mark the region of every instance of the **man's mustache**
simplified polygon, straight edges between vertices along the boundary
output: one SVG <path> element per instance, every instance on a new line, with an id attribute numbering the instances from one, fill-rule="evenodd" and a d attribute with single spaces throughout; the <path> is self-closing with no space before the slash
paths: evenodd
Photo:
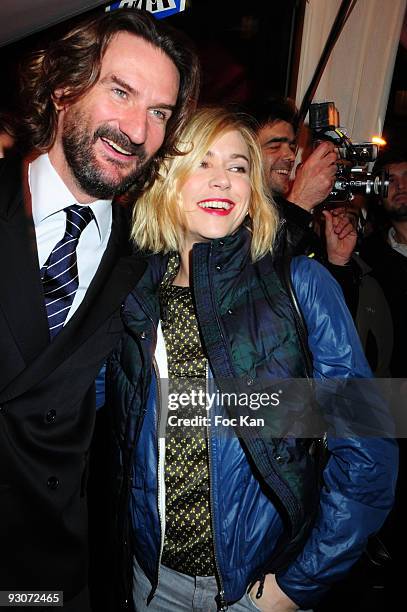
<path id="1" fill-rule="evenodd" d="M 140 162 L 144 162 L 147 157 L 147 154 L 143 144 L 138 144 L 134 143 L 123 133 L 108 126 L 101 126 L 95 130 L 93 141 L 95 143 L 98 138 L 102 138 L 109 139 L 129 153 L 139 158 Z"/>

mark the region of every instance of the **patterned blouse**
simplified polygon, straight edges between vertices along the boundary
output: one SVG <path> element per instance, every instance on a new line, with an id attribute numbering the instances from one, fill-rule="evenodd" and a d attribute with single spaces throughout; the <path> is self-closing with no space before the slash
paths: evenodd
<path id="1" fill-rule="evenodd" d="M 165 483 L 166 491 L 166 530 L 162 560 L 163 564 L 177 571 L 190 575 L 209 576 L 215 573 L 210 507 L 207 435 L 206 427 L 200 424 L 195 427 L 171 427 L 167 424 L 166 441 Z M 206 368 L 207 362 L 200 339 L 191 291 L 189 287 L 182 287 L 171 284 L 179 269 L 179 255 L 172 255 L 160 289 L 160 301 L 162 316 L 162 326 L 168 358 L 169 382 L 169 393 L 206 390 Z M 206 406 L 196 406 L 191 404 L 177 408 L 176 417 L 188 418 L 207 416 Z M 168 411 L 171 416 L 175 413 Z"/>

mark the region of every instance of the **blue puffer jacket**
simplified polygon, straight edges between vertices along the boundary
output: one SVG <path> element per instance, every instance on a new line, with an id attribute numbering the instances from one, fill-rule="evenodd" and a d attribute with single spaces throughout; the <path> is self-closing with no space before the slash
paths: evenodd
<path id="1" fill-rule="evenodd" d="M 235 601 L 242 597 L 249 583 L 273 571 L 282 590 L 302 608 L 313 606 L 333 582 L 341 578 L 362 553 L 368 537 L 380 528 L 392 505 L 397 469 L 397 447 L 391 438 L 328 438 L 330 457 L 324 472 L 324 484 L 318 501 L 310 474 L 313 468 L 303 441 L 290 439 L 273 440 L 273 446 L 256 449 L 256 441 L 232 436 L 216 436 L 211 433 L 209 443 L 211 501 L 214 543 L 220 594 L 225 603 Z M 162 334 L 158 333 L 159 310 L 157 292 L 166 264 L 166 258 L 151 257 L 149 271 L 126 301 L 122 316 L 127 332 L 109 364 L 108 400 L 117 408 L 116 434 L 121 453 L 122 468 L 120 480 L 123 507 L 130 503 L 133 544 L 139 563 L 152 584 L 152 596 L 159 580 L 159 567 L 165 529 L 164 442 L 157 434 L 160 417 L 157 378 L 166 376 Z M 275 302 L 272 308 L 264 298 L 261 309 L 257 303 L 262 284 L 253 287 L 254 268 L 248 256 L 250 241 L 242 230 L 238 236 L 195 246 L 193 251 L 194 291 L 198 319 L 210 366 L 217 383 L 229 371 L 250 383 L 254 375 L 282 378 L 304 375 L 294 358 L 290 360 L 280 346 L 294 326 L 291 317 L 280 308 L 285 302 Z M 322 266 L 304 257 L 292 261 L 292 281 L 307 325 L 315 378 L 371 377 L 352 321 L 337 284 Z M 279 318 L 290 323 L 281 329 L 278 345 L 260 351 L 259 346 L 267 346 L 270 328 Z M 291 494 L 299 477 L 308 483 L 296 496 Z M 282 561 L 278 553 L 291 545 L 291 557 Z M 199 309 L 209 308 L 210 301 L 216 305 L 211 316 Z M 247 458 L 247 449 L 257 468 L 255 476 Z M 301 543 L 300 554 L 291 543 L 297 538 Z M 236 374 L 237 364 L 247 359 L 247 364 Z M 229 329 L 226 316 L 237 318 Z M 216 406 L 212 414 L 223 414 L 224 409 Z M 220 334 L 218 340 L 213 327 L 214 318 Z M 258 296 L 256 304 L 250 303 L 253 293 Z M 315 506 L 314 526 L 309 524 Z M 246 352 L 240 350 L 243 335 Z M 266 318 L 271 310 L 275 319 Z"/>

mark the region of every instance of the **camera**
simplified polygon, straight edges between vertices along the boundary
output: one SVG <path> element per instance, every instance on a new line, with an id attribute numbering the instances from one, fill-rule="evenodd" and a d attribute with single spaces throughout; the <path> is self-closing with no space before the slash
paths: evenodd
<path id="1" fill-rule="evenodd" d="M 339 205 L 352 200 L 354 192 L 366 195 L 376 195 L 382 198 L 387 196 L 389 182 L 387 172 L 383 171 L 376 174 L 372 173 L 373 166 L 378 154 L 379 146 L 371 142 L 363 143 L 353 143 L 339 126 L 339 114 L 333 102 L 311 104 L 309 114 L 309 125 L 312 132 L 313 141 L 317 143 L 324 140 L 333 142 L 338 151 L 339 156 L 338 163 L 338 169 L 332 190 L 324 204 Z"/>

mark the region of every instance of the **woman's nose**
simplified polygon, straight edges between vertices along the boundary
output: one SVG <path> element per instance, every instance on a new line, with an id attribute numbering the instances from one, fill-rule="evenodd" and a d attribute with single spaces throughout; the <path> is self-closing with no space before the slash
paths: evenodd
<path id="1" fill-rule="evenodd" d="M 218 169 L 215 173 L 214 173 L 210 179 L 210 185 L 214 187 L 217 187 L 221 189 L 225 189 L 230 187 L 230 178 L 226 171 Z"/>

